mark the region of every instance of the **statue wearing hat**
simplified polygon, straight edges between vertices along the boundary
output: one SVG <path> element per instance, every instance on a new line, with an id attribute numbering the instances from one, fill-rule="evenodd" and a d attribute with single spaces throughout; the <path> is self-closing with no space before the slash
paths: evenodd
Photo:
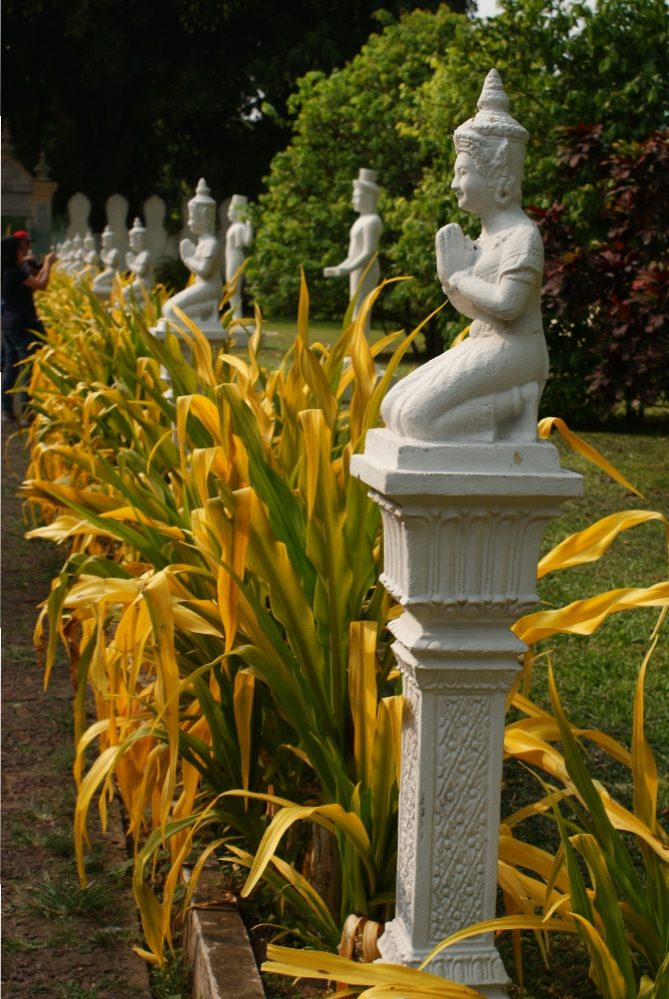
<path id="1" fill-rule="evenodd" d="M 144 295 L 149 291 L 153 284 L 153 271 L 151 254 L 145 245 L 146 228 L 142 224 L 139 218 L 135 218 L 132 228 L 128 231 L 129 246 L 130 248 L 126 254 L 126 266 L 133 276 L 133 280 L 125 290 L 124 294 L 127 302 L 133 299 L 138 303 L 142 302 Z"/>
<path id="2" fill-rule="evenodd" d="M 163 317 L 157 328 L 157 332 L 164 332 L 167 321 L 179 326 L 179 320 L 174 310 L 177 306 L 207 335 L 222 334 L 217 311 L 222 289 L 220 273 L 220 252 L 219 243 L 214 231 L 216 204 L 203 177 L 198 183 L 194 197 L 188 203 L 188 226 L 197 239 L 196 243 L 187 238 L 180 240 L 180 258 L 194 277 L 194 282 L 166 301 L 163 307 Z"/>
<path id="3" fill-rule="evenodd" d="M 497 70 L 488 72 L 478 104 L 478 113 L 455 130 L 454 141 L 457 154 L 452 185 L 459 207 L 481 218 L 481 232 L 474 241 L 454 222 L 445 226 L 436 234 L 437 270 L 444 292 L 457 310 L 472 320 L 468 338 L 398 382 L 387 395 L 380 409 L 387 428 L 398 435 L 426 442 L 535 441 L 538 406 L 548 372 L 548 358 L 541 313 L 543 246 L 539 230 L 521 208 L 521 187 L 528 132 L 509 114 L 509 102 Z"/>
<path id="4" fill-rule="evenodd" d="M 247 196 L 233 194 L 228 211 L 228 217 L 230 224 L 226 232 L 225 245 L 225 275 L 227 284 L 231 284 L 237 275 L 235 287 L 230 299 L 230 306 L 235 320 L 241 318 L 243 313 L 242 300 L 243 276 L 238 272 L 246 257 L 247 253 L 253 241 L 253 229 L 251 224 L 245 217 L 248 204 Z"/>
<path id="5" fill-rule="evenodd" d="M 357 316 L 367 295 L 378 285 L 380 277 L 380 268 L 376 256 L 383 227 L 382 221 L 377 212 L 379 189 L 376 183 L 377 172 L 373 170 L 361 168 L 357 179 L 353 181 L 352 206 L 359 216 L 350 230 L 348 255 L 339 265 L 324 268 L 324 276 L 328 278 L 348 275 L 350 300 L 354 300 L 353 319 Z M 367 316 L 366 331 L 369 330 L 371 315 Z"/>

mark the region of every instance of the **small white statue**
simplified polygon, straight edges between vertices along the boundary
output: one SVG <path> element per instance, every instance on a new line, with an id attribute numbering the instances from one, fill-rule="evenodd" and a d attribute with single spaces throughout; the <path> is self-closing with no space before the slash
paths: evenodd
<path id="1" fill-rule="evenodd" d="M 58 268 L 64 273 L 68 273 L 68 267 L 71 251 L 71 239 L 65 238 L 57 244 L 56 248 Z"/>
<path id="2" fill-rule="evenodd" d="M 126 301 L 134 300 L 138 303 L 142 302 L 146 293 L 150 290 L 153 284 L 153 271 L 151 254 L 145 246 L 146 229 L 142 225 L 139 218 L 135 218 L 132 228 L 128 231 L 129 249 L 126 254 L 126 265 L 128 269 L 134 276 L 132 281 L 124 291 Z"/>
<path id="3" fill-rule="evenodd" d="M 378 259 L 373 260 L 378 250 L 383 224 L 377 212 L 379 189 L 376 183 L 377 172 L 373 170 L 360 168 L 358 178 L 353 181 L 352 206 L 359 216 L 351 228 L 348 255 L 339 265 L 324 268 L 323 274 L 327 278 L 349 276 L 349 291 L 350 299 L 355 301 L 352 318 L 356 318 L 367 295 L 379 284 L 380 270 Z M 372 318 L 368 315 L 367 332 Z M 366 269 L 372 260 L 373 262 L 365 274 Z"/>
<path id="4" fill-rule="evenodd" d="M 230 224 L 226 232 L 225 243 L 225 272 L 226 282 L 230 283 L 245 260 L 247 252 L 253 241 L 253 229 L 251 223 L 245 219 L 248 200 L 246 196 L 233 194 L 228 211 L 228 217 Z M 243 275 L 238 276 L 236 288 L 230 299 L 230 305 L 234 319 L 240 319 L 243 314 L 242 301 Z"/>
<path id="5" fill-rule="evenodd" d="M 206 181 L 202 178 L 198 183 L 195 196 L 188 202 L 188 226 L 197 239 L 196 245 L 188 237 L 180 242 L 181 259 L 194 276 L 195 282 L 166 301 L 163 307 L 163 320 L 159 325 L 163 330 L 166 322 L 179 323 L 173 307 L 177 306 L 202 328 L 203 324 L 221 329 L 218 323 L 218 307 L 222 289 L 219 242 L 214 233 L 216 203 L 211 197 Z"/>
<path id="6" fill-rule="evenodd" d="M 101 241 L 100 258 L 104 268 L 95 278 L 93 282 L 93 292 L 100 298 L 108 299 L 111 295 L 115 278 L 119 268 L 119 252 L 115 245 L 114 233 L 108 224 L 101 235 Z"/>
<path id="7" fill-rule="evenodd" d="M 79 278 L 88 278 L 91 280 L 97 275 L 98 271 L 99 259 L 94 236 L 90 232 L 85 235 L 83 242 L 83 262 L 78 274 Z"/>
<path id="8" fill-rule="evenodd" d="M 398 382 L 388 393 L 380 409 L 387 428 L 400 436 L 432 442 L 508 440 L 522 442 L 535 441 L 539 400 L 548 374 L 548 357 L 541 316 L 543 245 L 539 230 L 521 209 L 521 185 L 528 132 L 508 113 L 509 102 L 497 70 L 491 70 L 485 80 L 476 116 L 457 128 L 453 136 L 457 155 L 452 186 L 460 207 L 480 217 L 482 226 L 478 239 L 472 240 L 453 222 L 439 230 L 436 237 L 437 271 L 445 293 L 459 311 L 473 320 L 468 338 Z"/>
<path id="9" fill-rule="evenodd" d="M 83 268 L 85 263 L 84 258 L 84 246 L 82 238 L 78 233 L 72 238 L 72 246 L 69 267 L 70 274 L 78 275 Z"/>

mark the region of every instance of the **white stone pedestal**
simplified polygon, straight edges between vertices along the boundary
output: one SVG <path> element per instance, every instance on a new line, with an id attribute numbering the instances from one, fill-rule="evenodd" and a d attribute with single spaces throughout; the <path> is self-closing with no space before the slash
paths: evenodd
<path id="1" fill-rule="evenodd" d="M 367 483 L 383 514 L 385 570 L 380 580 L 406 610 L 390 627 L 396 640 L 393 646 L 403 677 L 405 704 L 402 744 L 396 918 L 388 924 L 379 945 L 384 960 L 415 966 L 448 934 L 495 915 L 505 699 L 519 668 L 518 656 L 526 649 L 508 627 L 536 604 L 536 572 L 539 546 L 545 526 L 565 499 L 582 494 L 581 476 L 561 469 L 556 449 L 550 444 L 422 444 L 378 429 L 368 434 L 365 453 L 352 458 L 352 473 Z M 508 977 L 489 933 L 447 948 L 428 966 L 430 971 L 478 989 L 492 999 L 504 996 Z"/>
<path id="2" fill-rule="evenodd" d="M 193 320 L 208 341 L 224 341 L 226 334 L 218 318 L 207 320 Z M 149 330 L 158 340 L 164 340 L 166 336 L 168 325 L 171 327 L 172 331 L 184 330 L 190 334 L 190 332 L 185 326 L 173 322 L 169 323 L 164 319 L 160 319 L 156 325 Z"/>

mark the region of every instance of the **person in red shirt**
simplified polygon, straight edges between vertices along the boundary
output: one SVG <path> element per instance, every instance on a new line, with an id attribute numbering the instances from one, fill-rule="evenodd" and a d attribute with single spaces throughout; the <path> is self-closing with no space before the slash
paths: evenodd
<path id="1" fill-rule="evenodd" d="M 3 341 L 2 414 L 3 419 L 15 420 L 12 390 L 19 374 L 21 362 L 28 358 L 37 345 L 34 333 L 44 333 L 44 328 L 36 312 L 33 291 L 44 290 L 48 285 L 52 266 L 56 258 L 55 253 L 47 253 L 37 273 L 27 260 L 30 245 L 27 233 L 21 233 L 2 238 L 2 331 Z M 25 392 L 21 394 L 23 407 L 27 404 L 28 398 Z"/>

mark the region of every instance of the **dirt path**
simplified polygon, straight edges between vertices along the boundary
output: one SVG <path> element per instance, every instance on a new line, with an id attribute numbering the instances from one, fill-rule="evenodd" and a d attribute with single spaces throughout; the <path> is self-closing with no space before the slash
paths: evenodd
<path id="1" fill-rule="evenodd" d="M 94 848 L 88 860 L 89 887 L 82 891 L 76 877 L 71 834 L 73 802 L 71 711 L 72 688 L 64 661 L 58 662 L 46 695 L 31 642 L 37 604 L 48 595 L 50 581 L 59 569 L 65 553 L 50 543 L 25 540 L 20 499 L 16 495 L 27 461 L 23 434 L 9 438 L 3 425 L 2 442 L 2 868 L 2 996 L 7 999 L 149 999 L 147 967 L 130 949 L 140 938 L 131 900 L 127 856 L 118 813 L 114 810 L 109 831 L 103 838 L 93 822 L 90 829 Z"/>

